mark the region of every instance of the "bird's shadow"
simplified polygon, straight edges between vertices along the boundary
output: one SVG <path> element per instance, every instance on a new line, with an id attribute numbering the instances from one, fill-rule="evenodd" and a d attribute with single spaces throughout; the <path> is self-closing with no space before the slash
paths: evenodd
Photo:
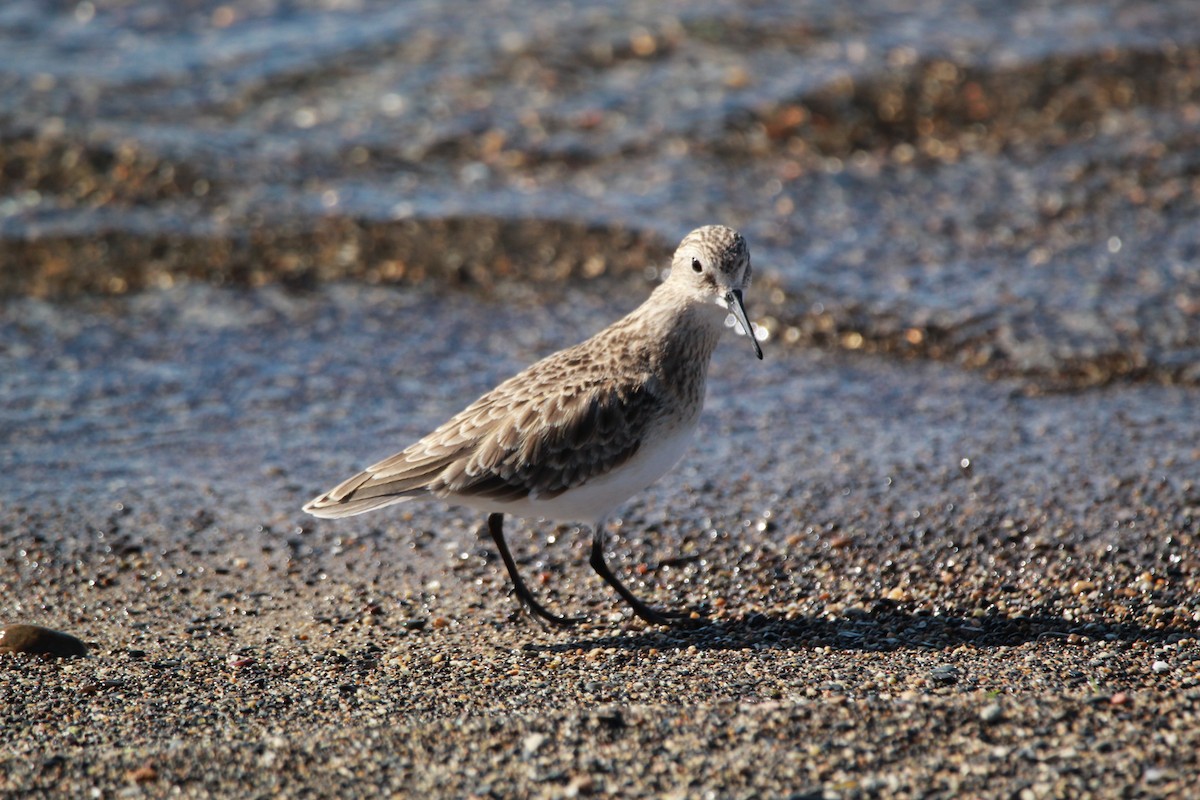
<path id="1" fill-rule="evenodd" d="M 1146 628 L 1134 624 L 1072 621 L 1051 613 L 1008 617 L 997 615 L 974 617 L 912 613 L 894 609 L 836 618 L 789 618 L 758 612 L 739 617 L 705 622 L 693 628 L 650 628 L 631 634 L 587 636 L 576 630 L 559 642 L 525 644 L 526 651 L 563 652 L 614 648 L 629 651 L 657 649 L 739 650 L 747 648 L 799 650 L 827 647 L 844 651 L 874 652 L 948 650 L 964 644 L 980 648 L 1012 647 L 1030 642 L 1133 641 L 1166 642 L 1199 635 L 1197 631 L 1173 626 Z"/>

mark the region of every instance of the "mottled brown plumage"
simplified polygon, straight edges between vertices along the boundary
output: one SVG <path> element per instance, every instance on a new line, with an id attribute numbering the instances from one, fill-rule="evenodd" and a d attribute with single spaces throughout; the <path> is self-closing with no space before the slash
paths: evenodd
<path id="1" fill-rule="evenodd" d="M 661 623 L 669 617 L 638 602 L 602 564 L 603 520 L 629 496 L 660 476 L 682 454 L 702 408 L 708 363 L 730 311 L 748 332 L 752 329 L 742 308 L 741 291 L 749 282 L 751 270 L 745 239 L 727 227 L 710 226 L 693 231 L 682 241 L 673 259 L 671 274 L 637 310 L 582 343 L 550 355 L 497 386 L 427 436 L 397 454 L 375 464 L 304 506 L 306 511 L 320 517 L 345 517 L 420 496 L 433 496 L 493 513 L 488 523 L 522 600 L 536 613 L 557 623 L 570 621 L 549 613 L 534 601 L 516 573 L 501 533 L 501 514 L 590 522 L 594 529 L 593 566 L 646 619 Z"/>

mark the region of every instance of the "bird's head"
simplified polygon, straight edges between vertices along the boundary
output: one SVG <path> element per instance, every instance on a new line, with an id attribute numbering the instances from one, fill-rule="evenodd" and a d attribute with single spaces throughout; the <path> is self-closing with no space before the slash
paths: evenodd
<path id="1" fill-rule="evenodd" d="M 720 225 L 710 225 L 691 231 L 681 242 L 674 255 L 668 281 L 687 294 L 694 300 L 716 304 L 728 310 L 747 333 L 760 360 L 764 356 L 744 309 L 743 292 L 750 284 L 752 271 L 748 247 L 745 240 L 736 230 Z"/>

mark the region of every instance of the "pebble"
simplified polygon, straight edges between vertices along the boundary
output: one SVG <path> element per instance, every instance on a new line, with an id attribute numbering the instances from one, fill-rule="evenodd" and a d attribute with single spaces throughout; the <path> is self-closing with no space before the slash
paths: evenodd
<path id="1" fill-rule="evenodd" d="M 157 769 L 151 763 L 147 763 L 139 767 L 126 772 L 126 777 L 129 782 L 140 784 L 155 781 L 158 777 Z"/>
<path id="2" fill-rule="evenodd" d="M 85 656 L 88 648 L 85 643 L 72 635 L 40 626 L 20 623 L 14 623 L 0 630 L 0 652 L 25 653 L 61 657 Z"/>
<path id="3" fill-rule="evenodd" d="M 537 753 L 545 742 L 547 737 L 543 734 L 538 733 L 534 733 L 525 737 L 522 743 L 522 750 L 525 757 L 529 757 Z"/>
<path id="4" fill-rule="evenodd" d="M 1003 707 L 998 703 L 990 703 L 983 708 L 978 715 L 981 721 L 987 724 L 991 724 L 1000 721 L 1003 717 Z"/>
<path id="5" fill-rule="evenodd" d="M 931 670 L 929 674 L 930 679 L 935 683 L 942 684 L 956 684 L 961 676 L 961 672 L 956 666 L 949 664 L 944 664 L 936 667 Z"/>

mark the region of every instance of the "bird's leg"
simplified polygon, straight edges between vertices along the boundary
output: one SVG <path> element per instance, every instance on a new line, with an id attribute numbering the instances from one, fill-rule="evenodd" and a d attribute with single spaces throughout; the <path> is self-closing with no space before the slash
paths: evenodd
<path id="1" fill-rule="evenodd" d="M 517 571 L 517 567 L 504 538 L 503 529 L 503 513 L 491 513 L 487 519 L 488 529 L 498 549 L 503 562 L 513 583 L 515 592 L 521 603 L 533 614 L 557 626 L 567 627 L 575 625 L 583 621 L 584 617 L 565 617 L 554 614 L 537 602 Z"/>
<path id="2" fill-rule="evenodd" d="M 611 572 L 604 558 L 604 539 L 605 522 L 602 521 L 594 525 L 590 564 L 595 571 L 629 604 L 637 616 L 652 624 L 671 626 L 675 625 L 686 626 L 699 624 L 700 620 L 693 619 L 690 612 L 665 611 L 653 608 L 640 600 Z"/>

